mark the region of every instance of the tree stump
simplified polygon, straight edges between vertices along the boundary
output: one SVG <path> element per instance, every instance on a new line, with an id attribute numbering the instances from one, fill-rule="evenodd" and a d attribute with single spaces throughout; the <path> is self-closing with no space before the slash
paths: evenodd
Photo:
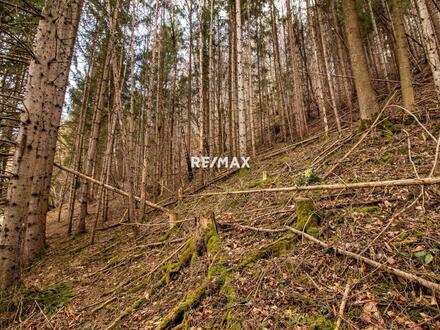
<path id="1" fill-rule="evenodd" d="M 178 226 L 179 222 L 178 221 L 178 215 L 175 213 L 169 213 L 169 228 L 171 229 L 177 226 Z"/>
<path id="2" fill-rule="evenodd" d="M 297 197 L 295 200 L 295 205 L 296 209 L 297 219 L 295 226 L 295 228 L 299 230 L 304 231 L 309 234 L 314 236 L 318 234 L 319 221 L 319 217 L 317 213 L 312 199 L 304 197 Z"/>
<path id="3" fill-rule="evenodd" d="M 196 228 L 197 246 L 197 250 L 200 252 L 206 252 L 210 253 L 210 240 L 215 237 L 218 237 L 217 222 L 216 224 L 214 212 L 210 211 L 206 211 L 199 216 L 196 220 L 197 230 Z"/>

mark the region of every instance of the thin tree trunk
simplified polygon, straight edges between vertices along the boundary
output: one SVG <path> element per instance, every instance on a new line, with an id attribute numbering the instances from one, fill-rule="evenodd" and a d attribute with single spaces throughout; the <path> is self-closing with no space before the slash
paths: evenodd
<path id="1" fill-rule="evenodd" d="M 439 48 L 436 47 L 435 36 L 434 30 L 431 24 L 429 17 L 428 11 L 425 0 L 421 0 L 417 2 L 419 9 L 421 19 L 425 45 L 427 52 L 428 56 L 428 60 L 432 73 L 434 79 L 434 83 L 436 88 L 438 100 L 440 101 L 440 61 Z"/>
<path id="2" fill-rule="evenodd" d="M 313 23 L 313 16 L 309 0 L 306 0 L 307 13 L 309 28 L 311 30 L 312 48 L 313 57 L 312 62 L 312 70 L 315 72 L 320 72 L 319 68 L 318 47 L 318 43 L 316 30 Z M 327 136 L 329 130 L 327 114 L 327 111 L 324 99 L 322 82 L 320 74 L 315 79 L 316 83 L 316 92 L 318 100 L 317 101 L 320 112 L 322 116 L 324 126 L 324 130 Z"/>
<path id="3" fill-rule="evenodd" d="M 403 103 L 404 107 L 410 110 L 414 109 L 414 92 L 412 82 L 411 70 L 408 51 L 408 46 L 406 40 L 406 34 L 405 30 L 403 9 L 401 0 L 392 0 L 392 4 L 391 15 L 394 28 L 396 43 L 396 47 L 398 66 L 400 78 Z"/>
<path id="4" fill-rule="evenodd" d="M 113 12 L 113 16 L 109 18 L 109 37 L 107 45 L 106 53 L 102 70 L 102 80 L 99 87 L 98 98 L 94 109 L 94 113 L 89 142 L 85 167 L 85 174 L 88 176 L 93 176 L 95 170 L 97 154 L 97 147 L 100 129 L 104 96 L 109 77 L 110 67 L 110 60 L 113 55 L 113 51 L 115 36 L 115 30 L 114 30 L 119 14 L 119 0 L 117 0 Z M 77 230 L 80 234 L 86 231 L 86 219 L 89 200 L 90 188 L 90 183 L 86 181 L 82 183 L 80 193 L 80 212 L 77 226 Z M 107 12 L 110 13 L 112 12 L 109 1 L 107 4 Z"/>

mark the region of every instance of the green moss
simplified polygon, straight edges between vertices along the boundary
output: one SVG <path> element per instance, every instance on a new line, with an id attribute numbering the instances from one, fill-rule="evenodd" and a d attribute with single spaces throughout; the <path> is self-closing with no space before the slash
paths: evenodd
<path id="1" fill-rule="evenodd" d="M 214 256 L 220 251 L 221 247 L 220 238 L 218 234 L 217 230 L 214 224 L 212 224 L 208 226 L 208 227 L 205 231 L 204 236 L 204 240 L 206 244 L 208 254 L 210 257 Z"/>
<path id="2" fill-rule="evenodd" d="M 111 258 L 107 263 L 109 267 L 116 265 L 123 262 L 128 259 L 128 256 L 126 255 L 119 255 Z"/>
<path id="3" fill-rule="evenodd" d="M 160 323 L 156 329 L 159 330 L 165 329 L 169 329 L 178 324 L 181 323 L 184 318 L 185 313 L 194 306 L 198 304 L 204 297 L 206 293 L 210 281 L 206 278 L 197 288 L 187 294 L 186 299 L 181 302 L 170 312 L 165 317 Z"/>
<path id="4" fill-rule="evenodd" d="M 281 162 L 287 162 L 291 159 L 287 156 L 285 156 L 281 158 Z"/>
<path id="5" fill-rule="evenodd" d="M 391 141 L 393 138 L 395 134 L 400 133 L 402 129 L 401 126 L 388 119 L 387 119 L 382 122 L 381 127 L 382 131 L 382 135 L 385 140 Z"/>
<path id="6" fill-rule="evenodd" d="M 297 220 L 294 227 L 299 230 L 305 230 L 308 234 L 312 235 L 316 235 L 318 231 L 319 221 L 319 217 L 315 210 L 314 204 L 312 199 L 299 197 L 295 199 L 296 212 L 297 216 Z"/>
<path id="7" fill-rule="evenodd" d="M 45 312 L 50 315 L 57 311 L 59 309 L 63 307 L 68 304 L 74 295 L 74 290 L 72 282 L 67 282 L 61 284 L 50 286 L 39 294 L 38 300 L 44 305 Z"/>
<path id="8" fill-rule="evenodd" d="M 295 245 L 296 235 L 297 234 L 289 233 L 284 235 L 275 241 L 265 245 L 253 251 L 250 256 L 246 258 L 240 263 L 239 267 L 241 268 L 245 267 L 254 262 L 260 259 L 265 259 L 274 256 L 280 256 L 293 249 Z"/>
<path id="9" fill-rule="evenodd" d="M 247 185 L 247 188 L 255 188 L 259 187 L 260 188 L 265 187 L 272 183 L 272 182 L 271 178 L 267 177 L 255 181 Z"/>
<path id="10" fill-rule="evenodd" d="M 317 313 L 312 315 L 298 312 L 297 311 L 287 310 L 284 316 L 287 318 L 288 322 L 291 327 L 296 327 L 300 326 L 302 329 L 304 326 L 309 330 L 333 330 L 335 326 L 335 321 L 329 319 L 326 315 L 322 315 Z"/>
<path id="11" fill-rule="evenodd" d="M 173 310 L 169 312 L 161 322 L 156 329 L 169 329 L 182 323 L 185 318 L 186 313 L 191 309 L 200 303 L 201 300 L 206 296 L 207 292 L 221 288 L 220 292 L 226 297 L 229 307 L 236 299 L 236 294 L 231 282 L 228 270 L 225 263 L 225 256 L 221 254 L 221 244 L 219 235 L 214 224 L 208 226 L 203 234 L 203 238 L 206 245 L 208 255 L 213 258 L 210 266 L 208 270 L 207 275 L 201 284 L 192 291 L 187 294 L 186 298 L 177 305 Z M 228 324 L 236 324 L 236 322 L 232 322 L 233 316 L 232 314 L 228 314 Z"/>
<path id="12" fill-rule="evenodd" d="M 45 258 L 46 252 L 47 251 L 43 250 L 37 253 L 32 257 L 32 261 L 33 263 L 36 262 L 43 260 Z"/>
<path id="13" fill-rule="evenodd" d="M 197 241 L 195 237 L 192 237 L 182 249 L 182 252 L 178 256 L 178 262 L 171 262 L 164 266 L 162 271 L 162 275 L 156 284 L 151 287 L 148 292 L 149 296 L 153 295 L 159 289 L 164 286 L 168 285 L 176 274 L 180 272 L 181 269 L 191 262 L 197 258 L 197 253 L 196 249 Z M 145 283 L 143 285 L 147 284 L 151 281 L 149 280 Z"/>
<path id="14" fill-rule="evenodd" d="M 222 288 L 219 293 L 228 301 L 226 306 L 227 310 L 223 318 L 223 328 L 236 330 L 241 329 L 240 324 L 235 315 L 233 308 L 235 306 L 237 299 L 237 294 L 232 284 L 232 280 L 231 275 L 227 274 Z"/>
<path id="15" fill-rule="evenodd" d="M 160 242 L 163 242 L 167 240 L 177 232 L 180 227 L 181 226 L 175 225 L 174 225 L 166 231 L 159 239 Z"/>
<path id="16" fill-rule="evenodd" d="M 146 298 L 143 296 L 134 301 L 134 302 L 124 309 L 122 313 L 118 315 L 119 316 L 112 321 L 112 323 L 105 329 L 111 329 L 115 328 L 122 319 L 131 314 L 143 303 L 146 301 Z"/>
<path id="17" fill-rule="evenodd" d="M 370 120 L 366 120 L 363 119 L 359 120 L 358 124 L 355 130 L 355 134 L 358 135 L 362 134 L 363 132 L 371 126 L 371 122 Z"/>
<path id="18" fill-rule="evenodd" d="M 61 308 L 68 304 L 74 295 L 74 288 L 72 282 L 66 282 L 59 284 L 50 286 L 42 290 L 40 290 L 34 287 L 26 288 L 22 286 L 18 286 L 5 290 L 0 290 L 0 316 L 4 314 L 19 312 L 21 313 L 25 313 L 35 308 L 35 302 L 43 309 L 46 314 L 51 315 Z"/>
<path id="19" fill-rule="evenodd" d="M 382 126 L 383 129 L 391 131 L 393 133 L 398 133 L 402 131 L 402 126 L 388 119 L 387 119 L 383 121 L 381 126 Z"/>
<path id="20" fill-rule="evenodd" d="M 247 177 L 247 175 L 250 170 L 249 168 L 242 168 L 238 171 L 238 175 L 240 178 L 244 178 L 246 175 Z"/>
<path id="21" fill-rule="evenodd" d="M 393 156 L 392 154 L 391 154 L 387 153 L 385 154 L 381 157 L 381 161 L 385 163 L 391 162 L 389 161 L 392 160 Z"/>

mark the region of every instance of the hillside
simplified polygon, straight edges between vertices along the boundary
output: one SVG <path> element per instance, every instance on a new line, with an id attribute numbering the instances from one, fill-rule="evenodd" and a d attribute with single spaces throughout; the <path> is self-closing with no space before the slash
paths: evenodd
<path id="1" fill-rule="evenodd" d="M 138 329 L 157 329 L 179 325 L 184 328 L 303 329 L 334 329 L 339 318 L 351 329 L 440 329 L 438 296 L 424 286 L 315 244 L 309 240 L 281 230 L 297 221 L 295 202 L 300 198 L 310 198 L 316 207 L 314 236 L 329 245 L 362 255 L 370 259 L 435 283 L 440 283 L 440 192 L 437 186 L 393 186 L 357 189 L 321 190 L 293 192 L 266 192 L 230 195 L 202 196 L 211 192 L 288 187 L 300 184 L 307 185 L 363 182 L 434 176 L 440 176 L 439 165 L 432 172 L 437 144 L 434 140 L 440 132 L 437 103 L 426 103 L 424 112 L 418 113 L 418 120 L 394 107 L 387 109 L 381 117 L 377 126 L 369 133 L 356 133 L 347 128 L 340 137 L 336 132 L 290 148 L 286 152 L 253 162 L 250 170 L 243 170 L 186 198 L 172 209 L 179 214 L 179 224 L 170 231 L 167 217 L 157 211 L 152 212 L 134 231 L 131 224 L 118 222 L 125 219 L 126 201 L 118 195 L 112 197 L 110 209 L 111 220 L 98 231 L 95 244 L 90 246 L 88 234 L 65 237 L 67 208 L 62 210 L 61 222 L 57 223 L 58 209 L 50 211 L 47 224 L 49 249 L 25 270 L 24 278 L 29 287 L 35 287 L 42 291 L 35 297 L 45 296 L 40 305 L 15 311 L 9 329 Z M 204 248 L 209 251 L 195 257 L 186 244 L 197 231 L 195 218 L 207 215 L 207 211 L 214 212 L 218 227 L 218 239 Z M 324 181 L 322 176 L 361 139 L 362 134 L 367 136 Z M 208 283 L 204 295 L 199 292 L 215 265 L 223 267 Z M 92 206 L 87 223 L 93 222 L 94 210 Z M 343 314 L 338 314 L 342 303 L 346 304 Z M 166 316 L 176 316 L 167 324 Z"/>

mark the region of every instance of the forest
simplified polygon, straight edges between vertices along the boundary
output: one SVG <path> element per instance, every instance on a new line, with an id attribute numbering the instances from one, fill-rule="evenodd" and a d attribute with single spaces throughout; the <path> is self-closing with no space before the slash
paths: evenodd
<path id="1" fill-rule="evenodd" d="M 402 329 L 423 330 L 440 329 L 440 4 L 439 0 L 0 0 L 0 329 L 323 329 Z"/>

